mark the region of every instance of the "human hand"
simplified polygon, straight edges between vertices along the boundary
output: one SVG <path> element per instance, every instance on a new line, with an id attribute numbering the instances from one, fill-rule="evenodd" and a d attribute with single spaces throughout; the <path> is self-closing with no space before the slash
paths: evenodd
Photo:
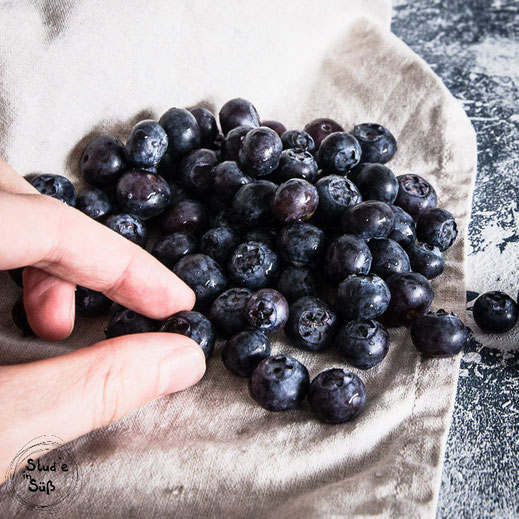
<path id="1" fill-rule="evenodd" d="M 0 271 L 27 265 L 23 272 L 24 303 L 29 323 L 36 334 L 47 340 L 60 340 L 70 335 L 74 326 L 76 284 L 100 291 L 116 302 L 154 319 L 164 319 L 175 312 L 192 309 L 196 297 L 188 286 L 148 253 L 128 240 L 63 203 L 40 194 L 0 158 Z M 18 365 L 0 366 L 0 485 L 3 481 L 9 462 L 27 442 L 40 435 L 55 435 L 67 442 L 118 419 L 134 409 L 160 396 L 184 389 L 198 382 L 205 372 L 205 357 L 198 344 L 186 337 L 169 333 L 146 333 L 113 338 L 59 357 Z M 31 391 L 25 381 L 38 380 L 40 391 Z"/>

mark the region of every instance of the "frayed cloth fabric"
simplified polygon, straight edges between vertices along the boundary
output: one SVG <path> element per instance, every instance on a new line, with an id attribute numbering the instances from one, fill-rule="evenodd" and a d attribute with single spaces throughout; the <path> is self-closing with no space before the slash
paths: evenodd
<path id="1" fill-rule="evenodd" d="M 106 133 L 125 139 L 135 121 L 158 117 L 171 106 L 187 107 L 202 104 L 216 112 L 231 97 L 251 99 L 263 119 L 279 119 L 289 128 L 301 128 L 314 117 L 332 117 L 349 130 L 356 124 L 375 121 L 389 128 L 398 140 L 398 153 L 388 165 L 397 174 L 416 173 L 430 180 L 438 192 L 439 204 L 455 214 L 460 232 L 455 245 L 447 251 L 445 274 L 432 282 L 435 293 L 433 309 L 443 308 L 464 317 L 464 267 L 466 231 L 476 160 L 475 134 L 462 109 L 429 67 L 390 31 L 391 4 L 385 0 L 214 2 L 207 0 L 159 2 L 80 0 L 4 2 L 0 7 L 0 153 L 21 175 L 43 172 L 63 174 L 81 186 L 77 165 L 82 148 L 92 137 Z M 235 377 L 223 367 L 218 344 L 202 381 L 191 389 L 156 400 L 114 424 L 82 437 L 68 445 L 77 462 L 81 486 L 61 517 L 177 517 L 181 518 L 306 517 L 434 517 L 445 445 L 456 390 L 459 358 L 440 360 L 422 359 L 412 345 L 408 329 L 393 329 L 389 354 L 379 366 L 359 374 L 367 386 L 367 408 L 353 423 L 329 426 L 314 419 L 306 403 L 298 410 L 282 413 L 266 412 L 249 397 L 246 380 Z M 60 355 L 103 339 L 104 319 L 79 319 L 71 338 L 57 343 L 21 338 L 10 319 L 10 309 L 20 290 L 2 273 L 0 364 L 11 364 Z M 346 366 L 333 351 L 314 354 L 292 348 L 281 335 L 273 337 L 273 352 L 293 355 L 307 366 L 312 377 L 328 367 Z M 38 517 L 7 494 L 5 486 L 0 488 L 0 517 Z"/>

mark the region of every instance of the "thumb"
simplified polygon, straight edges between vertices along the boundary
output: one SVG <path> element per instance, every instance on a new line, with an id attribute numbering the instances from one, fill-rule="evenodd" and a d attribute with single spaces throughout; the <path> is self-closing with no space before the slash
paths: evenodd
<path id="1" fill-rule="evenodd" d="M 90 431 L 106 425 L 120 418 L 134 409 L 160 396 L 185 389 L 199 381 L 205 372 L 205 357 L 199 345 L 187 337 L 166 333 L 148 333 L 119 337 L 58 357 L 21 365 L 0 367 L 0 394 L 2 402 L 0 409 L 0 444 L 3 452 L 0 461 L 0 484 L 6 471 L 8 463 L 25 444 L 38 436 L 45 434 L 55 435 L 68 442 Z M 38 381 L 37 388 L 29 381 Z"/>

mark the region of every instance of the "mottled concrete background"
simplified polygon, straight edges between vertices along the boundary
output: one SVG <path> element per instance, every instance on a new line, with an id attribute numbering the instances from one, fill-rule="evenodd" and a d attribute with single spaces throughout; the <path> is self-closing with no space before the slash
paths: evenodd
<path id="1" fill-rule="evenodd" d="M 497 289 L 506 291 L 515 299 L 519 285 L 519 0 L 395 0 L 392 30 L 430 65 L 460 102 L 473 123 L 478 139 L 478 171 L 472 206 L 472 218 L 469 230 L 470 249 L 467 272 L 468 308 L 478 293 Z M 471 350 L 464 353 L 453 420 L 448 442 L 437 517 L 444 518 L 519 517 L 519 325 L 513 331 L 503 336 L 483 335 L 476 330 L 476 339 Z"/>

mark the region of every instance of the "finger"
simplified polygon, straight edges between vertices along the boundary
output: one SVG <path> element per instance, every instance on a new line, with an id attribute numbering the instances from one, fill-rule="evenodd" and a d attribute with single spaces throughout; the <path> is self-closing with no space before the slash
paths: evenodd
<path id="1" fill-rule="evenodd" d="M 63 356 L 31 363 L 0 368 L 0 392 L 3 404 L 0 408 L 0 437 L 2 445 L 2 455 L 0 459 L 0 482 L 6 471 L 6 465 L 28 441 L 43 434 L 55 435 L 68 442 L 90 431 L 114 422 L 134 409 L 160 396 L 184 389 L 198 382 L 205 372 L 205 357 L 199 345 L 187 337 L 166 333 L 132 335 L 108 340 Z M 38 389 L 24 382 L 29 380 L 38 380 Z"/>
<path id="2" fill-rule="evenodd" d="M 22 265 L 31 265 L 64 280 L 102 292 L 111 299 L 140 313 L 156 319 L 163 319 L 180 310 L 191 310 L 195 301 L 195 296 L 191 289 L 167 268 L 144 250 L 123 237 L 71 207 L 49 197 L 38 195 L 15 195 L 0 191 L 0 221 L 13 221 L 13 215 L 18 215 L 14 225 L 0 226 L 0 243 L 10 243 L 9 255 L 0 255 L 0 269 L 4 270 Z"/>
<path id="3" fill-rule="evenodd" d="M 23 273 L 24 297 L 24 305 L 29 323 L 34 333 L 46 340 L 50 341 L 63 339 L 69 336 L 73 330 L 75 317 L 75 285 L 55 277 L 33 267 L 26 267 Z"/>
<path id="4" fill-rule="evenodd" d="M 0 157 L 0 189 L 8 192 L 22 194 L 37 194 L 38 192 L 25 178 L 14 171 L 5 160 Z"/>

